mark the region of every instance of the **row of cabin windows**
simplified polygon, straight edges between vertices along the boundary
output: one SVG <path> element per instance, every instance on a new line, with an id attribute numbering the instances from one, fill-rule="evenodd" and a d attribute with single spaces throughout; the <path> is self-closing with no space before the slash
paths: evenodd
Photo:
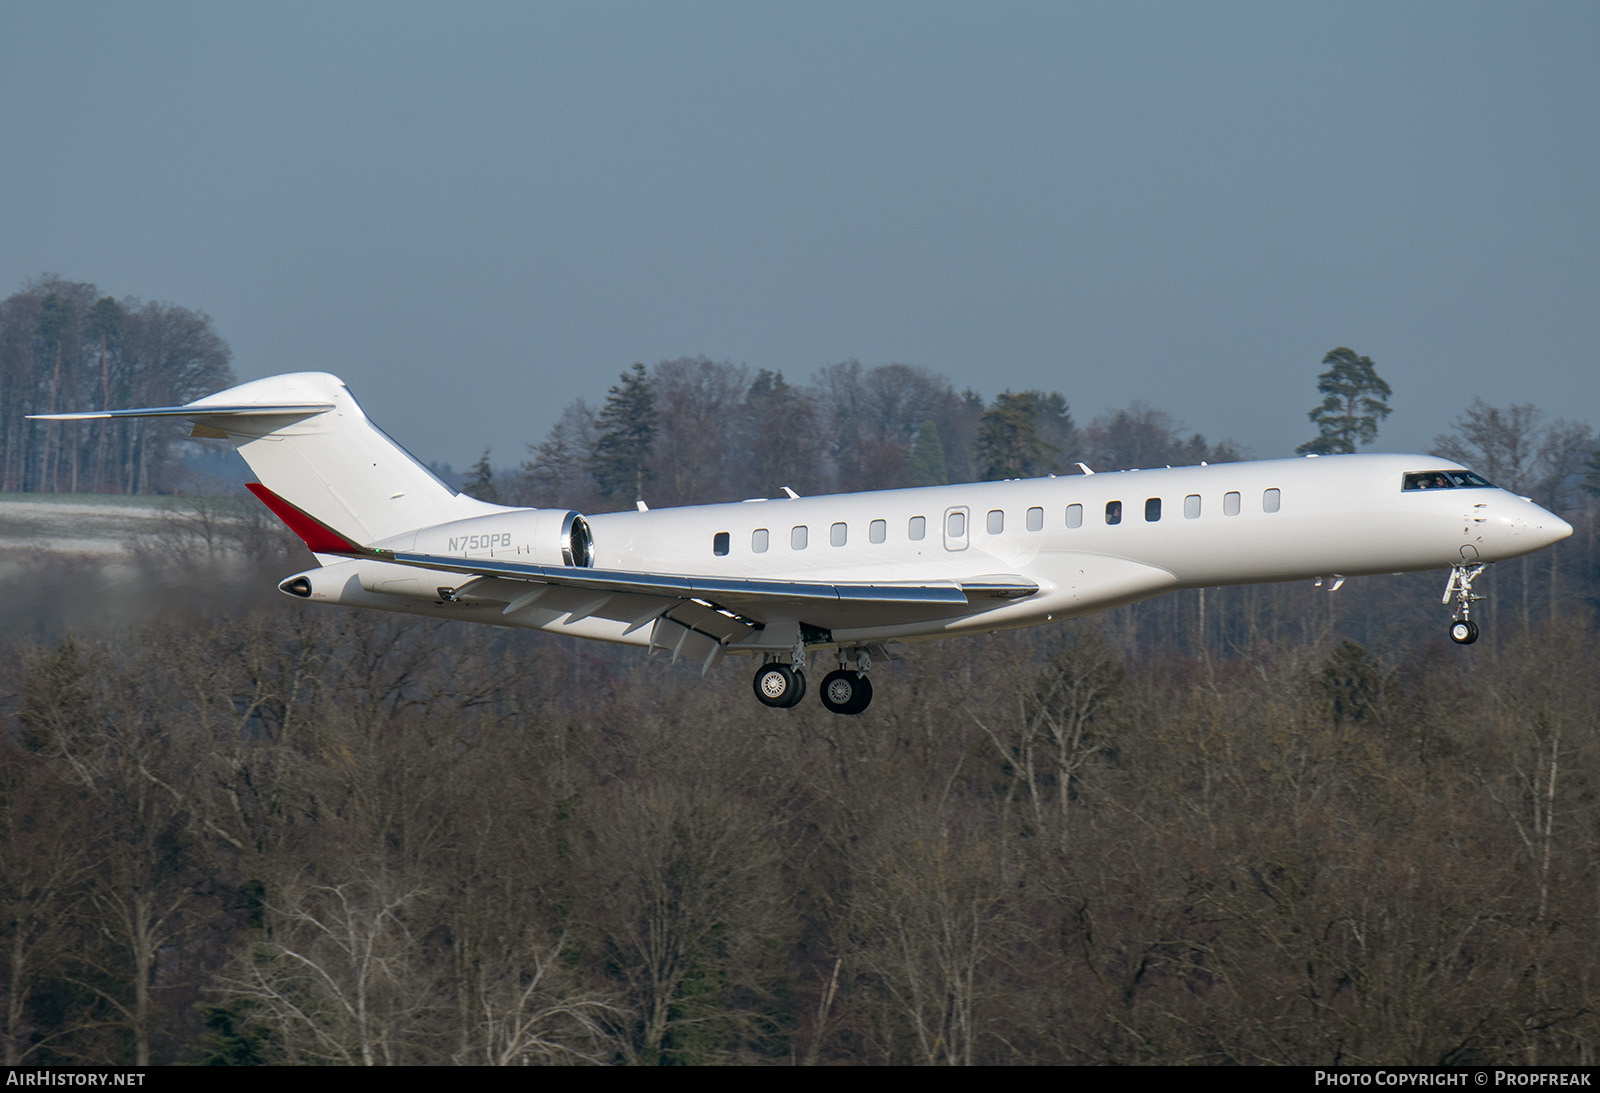
<path id="1" fill-rule="evenodd" d="M 947 536 L 953 539 L 963 539 L 967 533 L 965 511 L 948 513 Z M 985 526 L 989 535 L 1003 534 L 1005 524 L 1005 510 L 996 509 L 988 511 Z M 792 550 L 805 550 L 809 544 L 809 526 L 797 525 L 790 530 L 790 545 Z M 1043 507 L 1030 507 L 1025 513 L 1025 526 L 1029 532 L 1043 531 L 1044 513 Z M 848 543 L 848 524 L 836 521 L 829 528 L 830 546 L 843 547 Z M 1270 487 L 1262 495 L 1262 512 L 1277 513 L 1281 506 L 1281 490 Z M 1242 496 L 1236 490 L 1223 494 L 1223 514 L 1236 517 L 1241 512 Z M 914 515 L 908 522 L 908 540 L 921 541 L 926 538 L 926 517 Z M 1192 494 L 1184 498 L 1184 518 L 1197 520 L 1202 514 L 1202 495 Z M 887 524 L 884 519 L 874 519 L 868 525 L 869 543 L 878 544 L 886 542 Z M 752 553 L 767 553 L 771 542 L 769 530 L 763 528 L 752 531 Z M 1144 521 L 1153 523 L 1161 520 L 1162 498 L 1152 497 L 1144 502 Z M 1113 500 L 1105 505 L 1105 521 L 1107 525 L 1119 525 L 1123 517 L 1123 501 Z M 1083 505 L 1075 503 L 1066 507 L 1066 527 L 1076 529 L 1083 525 Z M 715 556 L 727 556 L 730 551 L 730 532 L 719 532 L 714 535 L 713 547 Z"/>
<path id="2" fill-rule="evenodd" d="M 1262 512 L 1275 513 L 1281 509 L 1281 489 L 1269 488 L 1264 491 L 1262 499 Z M 1238 516 L 1242 507 L 1242 495 L 1235 490 L 1223 494 L 1223 513 L 1227 516 Z M 1190 494 L 1184 498 L 1184 518 L 1197 519 L 1202 515 L 1202 499 L 1200 494 Z M 1146 500 L 1144 504 L 1144 518 L 1146 522 L 1159 522 L 1162 514 L 1162 498 L 1154 497 Z M 1121 524 L 1123 516 L 1123 501 L 1117 500 L 1106 503 L 1105 520 L 1108 525 Z M 1066 523 L 1069 528 L 1082 527 L 1083 511 L 1081 504 L 1068 505 Z"/>

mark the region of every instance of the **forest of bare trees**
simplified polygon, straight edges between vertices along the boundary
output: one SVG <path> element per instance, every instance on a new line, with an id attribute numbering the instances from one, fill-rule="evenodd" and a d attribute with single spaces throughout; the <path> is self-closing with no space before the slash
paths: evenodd
<path id="1" fill-rule="evenodd" d="M 957 393 L 948 380 L 929 370 L 899 363 L 870 367 L 852 360 L 825 367 L 808 383 L 793 383 L 778 372 L 700 358 L 673 359 L 623 373 L 598 410 L 585 399 L 574 402 L 518 469 L 495 472 L 485 455 L 465 485 L 474 495 L 504 503 L 572 506 L 589 512 L 628 507 L 641 496 L 654 506 L 714 502 L 777 494 L 784 486 L 809 494 L 1075 473 L 1080 459 L 1103 469 L 1186 464 L 1242 458 L 1233 440 L 1212 444 L 1200 433 L 1187 434 L 1172 416 L 1139 401 L 1078 427 L 1061 392 L 1003 391 L 988 402 L 972 389 Z"/>
<path id="2" fill-rule="evenodd" d="M 171 445 L 185 430 L 177 423 L 139 419 L 105 423 L 92 430 L 56 422 L 29 422 L 24 415 L 90 408 L 178 405 L 231 385 L 230 352 L 205 315 L 178 306 L 101 295 L 96 286 L 46 274 L 0 302 L 0 492 L 141 493 L 169 490 L 178 484 L 178 472 L 167 463 Z"/>
<path id="3" fill-rule="evenodd" d="M 1592 1063 L 1600 1046 L 1600 837 L 1592 621 L 1576 580 L 1595 548 L 1592 515 L 1563 563 L 1573 583 L 1558 619 L 1539 595 L 1524 627 L 1515 582 L 1490 581 L 1498 612 L 1470 650 L 1444 642 L 1434 575 L 1353 581 L 1337 594 L 1286 585 L 1180 595 L 1047 630 L 918 646 L 888 665 L 870 715 L 840 719 L 811 704 L 775 712 L 750 701 L 741 664 L 711 672 L 557 638 L 261 600 L 226 611 L 175 609 L 140 627 L 15 643 L 0 672 L 0 1050 L 6 1063 L 1069 1062 Z"/>

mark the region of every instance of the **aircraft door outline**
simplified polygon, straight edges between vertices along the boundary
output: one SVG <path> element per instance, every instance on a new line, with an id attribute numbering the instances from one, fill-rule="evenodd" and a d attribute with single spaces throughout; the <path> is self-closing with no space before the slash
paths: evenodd
<path id="1" fill-rule="evenodd" d="M 946 509 L 943 520 L 943 528 L 944 544 L 947 551 L 962 551 L 968 548 L 970 533 L 970 513 L 967 506 L 956 506 Z"/>

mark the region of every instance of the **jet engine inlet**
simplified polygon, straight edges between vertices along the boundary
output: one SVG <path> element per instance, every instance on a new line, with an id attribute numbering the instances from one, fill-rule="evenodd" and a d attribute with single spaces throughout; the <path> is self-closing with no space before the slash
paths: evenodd
<path id="1" fill-rule="evenodd" d="M 570 511 L 565 514 L 562 527 L 563 557 L 564 564 L 577 567 L 592 567 L 594 559 L 593 537 L 587 521 L 578 513 Z"/>

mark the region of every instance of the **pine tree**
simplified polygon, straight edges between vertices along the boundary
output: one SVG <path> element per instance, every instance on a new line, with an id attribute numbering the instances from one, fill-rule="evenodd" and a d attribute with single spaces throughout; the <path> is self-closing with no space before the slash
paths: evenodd
<path id="1" fill-rule="evenodd" d="M 657 415 L 648 375 L 643 363 L 635 363 L 630 371 L 623 373 L 618 384 L 612 386 L 599 417 L 597 439 L 589 459 L 589 470 L 607 499 L 615 501 L 642 499 L 645 482 L 651 478 L 649 461 L 657 428 Z"/>
<path id="2" fill-rule="evenodd" d="M 492 503 L 498 503 L 500 498 L 493 480 L 493 471 L 489 461 L 490 450 L 487 446 L 480 458 L 469 471 L 470 478 L 462 485 L 462 492 L 476 499 Z"/>
<path id="3" fill-rule="evenodd" d="M 1031 391 L 1018 394 L 1006 392 L 999 395 L 980 420 L 974 456 L 982 480 L 989 481 L 1034 476 L 1043 473 L 1045 460 L 1055 448 L 1039 436 L 1037 424 L 1040 393 Z"/>
<path id="4" fill-rule="evenodd" d="M 946 484 L 950 481 L 942 442 L 936 426 L 932 420 L 926 420 L 921 424 L 913 441 L 910 453 L 909 468 L 913 485 L 922 486 Z"/>
<path id="5" fill-rule="evenodd" d="M 1297 447 L 1296 454 L 1354 454 L 1358 445 L 1369 444 L 1375 440 L 1379 422 L 1391 413 L 1387 400 L 1393 395 L 1390 386 L 1378 376 L 1370 358 L 1358 355 L 1350 348 L 1340 347 L 1329 352 L 1321 362 L 1329 368 L 1319 375 L 1318 391 L 1325 396 L 1323 402 L 1307 415 L 1319 427 L 1319 436 Z"/>

